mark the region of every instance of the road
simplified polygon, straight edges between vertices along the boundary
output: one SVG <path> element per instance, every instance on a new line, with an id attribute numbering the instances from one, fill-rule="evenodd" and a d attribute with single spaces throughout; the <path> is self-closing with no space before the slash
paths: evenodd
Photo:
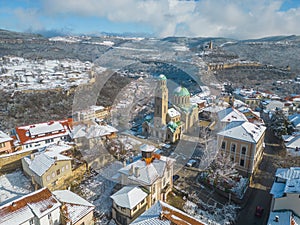
<path id="1" fill-rule="evenodd" d="M 273 183 L 276 169 L 281 165 L 277 163 L 284 161 L 285 154 L 279 140 L 275 138 L 271 130 L 267 128 L 265 139 L 266 146 L 264 151 L 264 155 L 259 167 L 249 187 L 245 197 L 245 205 L 243 205 L 238 218 L 237 225 L 265 225 L 267 222 L 270 210 L 271 199 L 271 195 L 269 193 Z M 255 217 L 255 209 L 257 205 L 261 206 L 265 209 L 262 218 Z"/>

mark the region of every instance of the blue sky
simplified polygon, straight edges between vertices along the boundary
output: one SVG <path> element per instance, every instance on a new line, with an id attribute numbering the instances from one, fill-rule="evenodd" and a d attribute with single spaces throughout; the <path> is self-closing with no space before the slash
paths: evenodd
<path id="1" fill-rule="evenodd" d="M 38 32 L 44 34 L 57 34 L 61 33 L 70 34 L 97 34 L 102 32 L 125 33 L 123 32 L 138 33 L 149 33 L 159 37 L 174 36 L 188 36 L 192 37 L 199 36 L 205 37 L 210 36 L 217 36 L 237 38 L 241 39 L 250 38 L 256 38 L 277 35 L 289 35 L 293 34 L 300 35 L 300 29 L 298 23 L 300 20 L 300 0 L 294 0 L 174 0 L 74 0 L 0 0 L 0 28 L 17 31 Z"/>

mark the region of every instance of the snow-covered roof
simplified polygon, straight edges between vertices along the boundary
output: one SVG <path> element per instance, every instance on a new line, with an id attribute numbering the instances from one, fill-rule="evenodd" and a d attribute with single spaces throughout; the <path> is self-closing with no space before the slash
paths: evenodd
<path id="1" fill-rule="evenodd" d="M 297 136 L 292 136 L 286 140 L 289 140 L 287 141 L 289 142 L 285 143 L 286 148 L 291 149 L 296 149 L 298 147 L 300 151 L 300 137 L 299 135 Z"/>
<path id="2" fill-rule="evenodd" d="M 276 211 L 270 212 L 270 214 L 268 220 L 267 225 L 295 225 L 300 224 L 300 218 L 294 214 L 290 211 L 286 210 L 287 211 Z M 278 219 L 278 221 L 276 221 L 276 216 Z"/>
<path id="3" fill-rule="evenodd" d="M 212 105 L 214 106 L 210 106 L 203 109 L 203 111 L 212 113 L 216 113 L 220 111 L 225 109 L 225 107 L 224 106 L 220 106 Z"/>
<path id="4" fill-rule="evenodd" d="M 142 189 L 137 186 L 126 186 L 122 188 L 122 189 L 110 196 L 117 205 L 122 207 L 132 209 L 137 205 L 143 200 L 147 197 L 148 194 L 143 191 Z"/>
<path id="5" fill-rule="evenodd" d="M 58 154 L 51 152 L 43 152 L 39 153 L 35 153 L 33 159 L 30 158 L 30 156 L 24 158 L 25 162 L 28 164 L 29 168 L 32 171 L 39 176 L 41 176 L 57 161 L 66 160 L 70 160 L 72 159 L 68 157 L 60 154 Z"/>
<path id="6" fill-rule="evenodd" d="M 292 167 L 290 168 L 278 168 L 275 175 L 276 178 L 280 178 L 285 181 L 279 181 L 281 182 L 274 181 L 270 193 L 272 194 L 274 198 L 278 198 L 282 197 L 285 193 L 292 193 L 299 194 L 300 192 L 300 167 Z"/>
<path id="7" fill-rule="evenodd" d="M 289 116 L 288 115 L 288 120 L 291 122 L 294 127 L 300 127 L 300 114 L 296 113 L 297 114 L 293 114 Z"/>
<path id="8" fill-rule="evenodd" d="M 152 185 L 158 178 L 162 178 L 165 170 L 166 169 L 168 165 L 173 164 L 174 160 L 170 158 L 162 156 L 161 155 L 160 159 L 154 159 L 151 163 L 147 165 L 145 161 L 141 160 L 138 160 L 120 169 L 119 172 L 127 176 L 131 180 L 137 183 L 144 185 Z M 138 176 L 135 176 L 135 171 L 138 170 Z M 132 171 L 132 174 L 129 172 Z"/>
<path id="9" fill-rule="evenodd" d="M 78 195 L 68 190 L 56 190 L 58 191 L 53 191 L 53 195 L 63 204 L 62 210 L 65 216 L 71 220 L 72 224 L 74 224 L 77 222 L 89 213 L 94 210 L 95 206 L 84 199 Z"/>
<path id="10" fill-rule="evenodd" d="M 116 132 L 118 132 L 119 131 L 115 128 L 109 125 L 100 125 L 96 124 L 89 127 L 88 127 L 84 125 L 79 125 L 75 127 L 74 128 L 72 132 L 73 134 L 73 139 L 85 137 L 88 139 L 89 139 L 106 136 Z"/>
<path id="11" fill-rule="evenodd" d="M 226 126 L 224 130 L 218 133 L 218 135 L 228 137 L 253 143 L 257 143 L 265 132 L 266 128 L 265 126 L 258 125 L 248 122 L 231 122 L 230 124 Z"/>
<path id="12" fill-rule="evenodd" d="M 0 133 L 0 143 L 9 142 L 7 141 L 12 141 L 13 139 L 9 136 L 3 132 L 1 130 Z"/>
<path id="13" fill-rule="evenodd" d="M 16 127 L 16 129 L 15 129 L 17 137 L 21 144 L 26 144 L 45 140 L 53 138 L 58 137 L 64 136 L 69 134 L 69 121 L 67 120 L 64 120 L 60 121 L 51 121 L 46 123 L 42 123 L 25 126 Z"/>
<path id="14" fill-rule="evenodd" d="M 43 188 L 20 198 L 10 202 L 0 207 L 0 224 L 22 224 L 27 221 L 35 217 L 41 218 L 61 206 L 61 205 L 47 188 Z"/>
<path id="15" fill-rule="evenodd" d="M 169 109 L 168 110 L 168 114 L 171 118 L 182 115 L 176 110 L 177 109 L 171 108 Z"/>
<path id="16" fill-rule="evenodd" d="M 146 211 L 134 220 L 131 224 L 132 225 L 143 225 L 147 224 L 156 225 L 161 225 L 182 224 L 205 225 L 207 224 L 203 222 L 174 207 L 164 202 L 160 201 L 158 201 Z"/>
<path id="17" fill-rule="evenodd" d="M 274 100 L 270 102 L 266 107 L 266 109 L 272 111 L 278 108 L 278 109 L 282 109 L 284 107 L 284 103 L 276 100 Z"/>
<path id="18" fill-rule="evenodd" d="M 217 113 L 218 115 L 218 117 L 221 122 L 225 122 L 227 123 L 235 121 L 248 121 L 245 115 L 239 111 L 231 107 L 222 110 Z"/>
<path id="19" fill-rule="evenodd" d="M 144 152 L 154 152 L 156 150 L 155 146 L 146 144 L 144 144 L 140 146 L 140 150 Z"/>

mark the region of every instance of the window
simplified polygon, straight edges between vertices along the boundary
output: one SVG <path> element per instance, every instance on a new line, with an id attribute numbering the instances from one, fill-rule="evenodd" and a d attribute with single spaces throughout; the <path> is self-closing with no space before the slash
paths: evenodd
<path id="1" fill-rule="evenodd" d="M 60 170 L 59 168 L 56 172 L 57 175 L 60 175 Z"/>
<path id="2" fill-rule="evenodd" d="M 66 170 L 70 169 L 69 168 L 69 165 L 66 165 Z"/>
<path id="3" fill-rule="evenodd" d="M 48 219 L 51 220 L 52 216 L 51 218 L 51 214 L 52 213 L 48 214 Z"/>
<path id="4" fill-rule="evenodd" d="M 155 193 L 155 183 L 152 188 L 152 193 Z"/>
<path id="5" fill-rule="evenodd" d="M 65 168 L 63 166 L 61 170 L 63 171 L 61 172 L 64 172 Z"/>
<path id="6" fill-rule="evenodd" d="M 55 176 L 55 172 L 53 172 L 52 175 L 53 179 Z"/>
<path id="7" fill-rule="evenodd" d="M 242 152 L 241 152 L 244 156 L 246 154 L 246 150 L 247 150 L 245 146 L 242 147 Z"/>
<path id="8" fill-rule="evenodd" d="M 240 166 L 244 167 L 244 159 L 241 159 L 240 162 Z"/>
<path id="9" fill-rule="evenodd" d="M 144 198 L 141 202 L 141 206 L 142 205 L 145 203 L 145 199 Z"/>
<path id="10" fill-rule="evenodd" d="M 0 148 L 4 148 L 5 147 L 5 143 L 0 143 Z"/>
<path id="11" fill-rule="evenodd" d="M 50 181 L 50 176 L 48 174 L 47 179 L 47 181 Z"/>
<path id="12" fill-rule="evenodd" d="M 226 143 L 227 142 L 223 141 L 222 140 L 221 149 L 225 149 L 226 147 Z"/>
<path id="13" fill-rule="evenodd" d="M 231 162 L 234 162 L 234 157 L 231 157 Z"/>
<path id="14" fill-rule="evenodd" d="M 136 206 L 133 208 L 133 212 L 137 210 L 137 206 Z"/>
<path id="15" fill-rule="evenodd" d="M 34 220 L 32 219 L 30 219 L 29 224 L 32 225 L 34 224 Z"/>
<path id="16" fill-rule="evenodd" d="M 235 144 L 231 144 L 231 151 L 234 152 L 235 152 L 236 146 Z"/>

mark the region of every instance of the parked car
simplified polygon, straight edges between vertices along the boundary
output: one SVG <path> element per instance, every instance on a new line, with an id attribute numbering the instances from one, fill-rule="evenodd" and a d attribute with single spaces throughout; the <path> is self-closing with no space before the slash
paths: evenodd
<path id="1" fill-rule="evenodd" d="M 260 206 L 256 206 L 255 216 L 260 217 L 262 217 L 264 210 L 264 208 Z"/>

